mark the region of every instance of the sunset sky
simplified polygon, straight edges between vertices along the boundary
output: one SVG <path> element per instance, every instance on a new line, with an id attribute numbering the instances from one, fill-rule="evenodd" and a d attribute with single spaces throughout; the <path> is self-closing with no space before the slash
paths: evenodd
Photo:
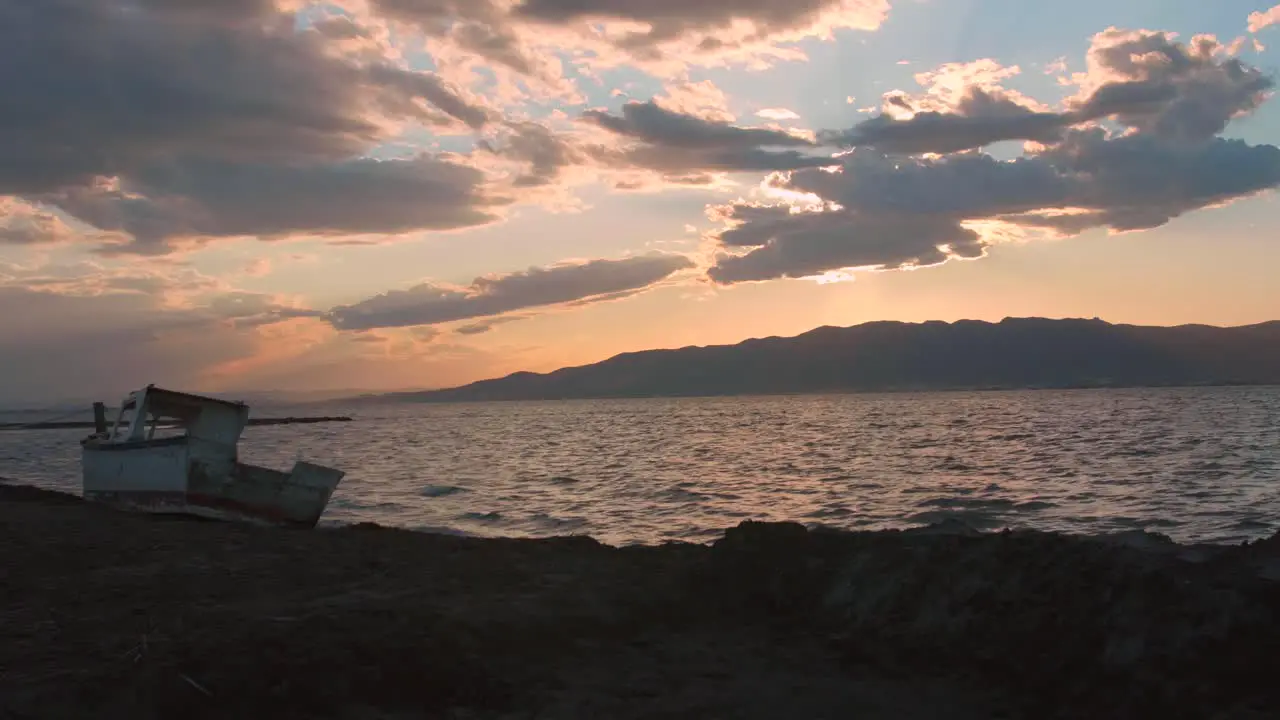
<path id="1" fill-rule="evenodd" d="M 874 320 L 999 319 L 1008 316 L 1099 317 L 1113 322 L 1245 324 L 1280 318 L 1280 111 L 1271 97 L 1280 54 L 1280 7 L 1261 0 L 1081 0 L 1049 4 L 1014 0 L 266 0 L 0 0 L 0 405 L 118 393 L 149 382 L 195 391 L 399 389 L 447 386 L 502 374 L 593 362 L 623 351 L 720 343 Z"/>

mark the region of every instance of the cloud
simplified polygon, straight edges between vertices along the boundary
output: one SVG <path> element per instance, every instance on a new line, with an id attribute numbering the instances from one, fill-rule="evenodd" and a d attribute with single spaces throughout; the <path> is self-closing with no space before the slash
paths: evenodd
<path id="1" fill-rule="evenodd" d="M 417 28 L 430 36 L 448 39 L 516 70 L 527 70 L 530 58 L 556 50 L 578 50 L 590 53 L 593 66 L 629 63 L 673 73 L 691 64 L 766 63 L 775 58 L 802 58 L 800 51 L 780 46 L 808 38 L 828 39 L 839 29 L 875 30 L 889 14 L 889 0 L 702 0 L 695 2 L 640 0 L 528 0 L 520 3 L 485 0 L 369 0 L 371 12 Z"/>
<path id="2" fill-rule="evenodd" d="M 569 138 L 535 122 L 508 122 L 506 136 L 498 141 L 481 140 L 480 148 L 495 155 L 527 165 L 527 169 L 512 180 L 513 187 L 520 188 L 544 187 L 555 183 L 566 169 L 588 163 L 587 153 Z"/>
<path id="3" fill-rule="evenodd" d="M 516 8 L 516 17 L 551 24 L 581 24 L 594 21 L 622 21 L 634 24 L 613 38 L 616 46 L 623 49 L 653 51 L 661 45 L 681 40 L 697 40 L 696 48 L 703 52 L 713 52 L 770 40 L 793 40 L 813 36 L 824 37 L 837 28 L 876 29 L 890 10 L 886 0 L 703 0 L 699 2 L 681 2 L 642 0 L 529 0 Z"/>
<path id="4" fill-rule="evenodd" d="M 256 355 L 263 350 L 263 333 L 277 332 L 291 322 L 312 322 L 315 313 L 282 297 L 234 290 L 221 281 L 183 267 L 146 267 L 139 263 L 114 268 L 92 263 L 69 265 L 17 266 L 0 264 L 0 305 L 22 311 L 0 314 L 0 362 L 7 372 L 0 374 L 0 399 L 43 403 L 109 391 L 115 394 L 152 382 L 191 387 L 202 385 L 210 368 Z"/>
<path id="5" fill-rule="evenodd" d="M 620 117 L 600 110 L 586 110 L 583 117 L 614 133 L 657 145 L 690 149 L 710 147 L 731 150 L 753 149 L 763 146 L 810 146 L 811 141 L 777 130 L 738 127 L 727 122 L 706 120 L 690 115 L 662 108 L 656 102 L 630 102 L 624 105 Z"/>
<path id="6" fill-rule="evenodd" d="M 1199 35 L 1189 43 L 1174 43 L 1167 33 L 1110 29 L 1092 38 L 1087 71 L 1072 77 L 1081 92 L 1055 111 L 998 84 L 1019 71 L 988 61 L 950 65 L 917 76 L 927 93 L 914 97 L 896 92 L 885 95 L 885 113 L 845 131 L 818 133 L 819 142 L 853 147 L 819 168 L 800 168 L 771 176 L 765 193 L 791 200 L 776 205 L 742 202 L 712 209 L 712 216 L 727 223 L 714 237 L 721 251 L 707 274 L 721 284 L 813 275 L 852 268 L 887 270 L 934 265 L 953 258 L 977 259 L 1004 234 L 1032 232 L 1073 235 L 1098 227 L 1120 232 L 1153 229 L 1187 213 L 1240 199 L 1280 186 L 1280 148 L 1218 138 L 1232 119 L 1252 112 L 1269 97 L 1272 78 L 1234 58 L 1213 38 Z M 1020 157 L 1002 161 L 977 149 L 1006 139 L 1032 141 Z M 1097 121 L 1111 120 L 1118 129 L 1109 131 Z"/>
<path id="7" fill-rule="evenodd" d="M 489 318 L 484 320 L 460 326 L 452 330 L 456 334 L 470 336 L 478 335 L 488 333 L 498 326 L 512 322 L 525 319 L 525 316 L 519 315 L 509 315 L 497 317 Z"/>
<path id="8" fill-rule="evenodd" d="M 388 120 L 433 118 L 430 108 L 413 105 L 414 98 L 447 106 L 439 109 L 471 123 L 479 122 L 478 111 L 430 76 L 388 66 L 360 67 L 328 57 L 318 35 L 293 32 L 290 16 L 269 13 L 261 23 L 200 22 L 194 18 L 222 17 L 211 8 L 200 12 L 153 2 L 144 10 L 127 11 L 122 0 L 53 0 L 37 3 L 9 3 L 0 8 L 0 76 L 8 99 L 0 113 L 6 143 L 0 144 L 0 193 L 32 193 L 86 184 L 95 177 L 126 174 L 172 155 L 224 160 L 291 161 L 336 160 L 360 153 L 389 129 L 381 126 Z M 256 9 L 263 3 L 238 3 Z"/>
<path id="9" fill-rule="evenodd" d="M 62 397 L 110 391 L 117 393 L 152 382 L 190 386 L 208 364 L 232 359 L 252 352 L 253 339 L 209 318 L 199 311 L 165 309 L 142 293 L 111 293 L 99 296 L 71 295 L 23 287 L 0 286 L 0 305 L 23 308 L 23 313 L 5 313 L 0 319 L 0 331 L 7 340 L 0 344 L 0 361 L 7 371 L 0 375 L 0 396 L 8 400 L 47 403 L 63 398 L 34 396 L 33 389 L 61 393 Z"/>
<path id="10" fill-rule="evenodd" d="M 85 236 L 67 224 L 63 218 L 38 204 L 11 197 L 0 197 L 0 245 L 34 246 L 59 244 L 81 239 Z M 97 239 L 107 239 L 100 234 Z"/>
<path id="11" fill-rule="evenodd" d="M 123 266 L 86 263 L 32 266 L 0 265 L 0 306 L 22 310 L 0 314 L 0 366 L 0 404 L 44 407 L 60 401 L 114 400 L 127 391 L 152 382 L 199 392 L 237 391 L 250 388 L 279 390 L 374 389 L 455 385 L 481 376 L 513 371 L 526 359 L 517 349 L 488 352 L 458 343 L 438 343 L 439 332 L 431 328 L 379 331 L 385 342 L 369 342 L 369 333 L 339 332 L 309 309 L 288 297 L 240 290 L 173 261 L 133 261 Z"/>
<path id="12" fill-rule="evenodd" d="M 755 248 L 745 255 L 723 254 L 708 275 L 720 283 L 809 275 L 851 267 L 886 269 L 935 264 L 951 257 L 978 258 L 990 242 L 965 228 L 964 222 L 994 219 L 1017 226 L 1052 229 L 1062 234 L 1076 234 L 1097 226 L 1123 232 L 1157 227 L 1185 213 L 1242 198 L 1280 185 L 1280 148 L 1221 139 L 1189 146 L 1146 135 L 1109 136 L 1102 130 L 1072 131 L 1062 143 L 1041 153 L 1004 161 L 976 152 L 936 158 L 905 158 L 862 149 L 842 157 L 839 171 L 805 170 L 774 180 L 780 189 L 817 197 L 823 205 L 821 211 L 793 213 L 788 206 L 757 207 L 741 204 L 717 211 L 730 225 L 717 236 L 722 249 Z"/>
<path id="13" fill-rule="evenodd" d="M 1274 83 L 1270 77 L 1228 55 L 1225 48 L 1215 40 L 1201 35 L 1188 44 L 1174 42 L 1166 32 L 1110 30 L 1095 35 L 1088 54 L 1088 71 L 1073 77 L 1083 92 L 1069 101 L 1067 108 L 1055 112 L 1035 105 L 1034 101 L 998 86 L 1000 80 L 1018 72 L 1017 68 L 1001 68 L 990 61 L 948 66 L 940 73 L 924 73 L 916 77 L 930 89 L 923 99 L 897 94 L 885 98 L 889 111 L 843 131 L 819 132 L 820 141 L 839 145 L 873 147 L 888 153 L 949 153 L 979 148 L 1001 141 L 1020 140 L 1048 143 L 1059 141 L 1067 129 L 1108 118 L 1139 132 L 1189 142 L 1205 141 L 1222 132 L 1232 118 L 1254 111 L 1266 98 Z"/>
<path id="14" fill-rule="evenodd" d="M 65 298 L 91 298 L 108 299 L 121 295 L 142 296 L 150 306 L 197 325 L 205 323 L 247 323 L 263 325 L 291 318 L 316 317 L 320 314 L 277 295 L 239 290 L 222 280 L 181 265 L 151 265 L 136 263 L 124 266 L 106 266 L 92 261 L 65 265 L 42 265 L 38 266 L 0 265 L 0 288 L 53 294 Z"/>
<path id="15" fill-rule="evenodd" d="M 767 119 L 780 121 L 787 120 L 795 120 L 800 119 L 799 115 L 793 111 L 785 108 L 765 108 L 756 112 L 756 116 Z"/>
<path id="16" fill-rule="evenodd" d="M 497 221 L 496 209 L 510 201 L 486 195 L 484 173 L 474 168 L 427 155 L 405 160 L 359 159 L 333 163 L 279 165 L 206 161 L 155 163 L 114 185 L 101 183 L 91 187 L 74 187 L 43 195 L 42 199 L 101 229 L 125 233 L 131 241 L 108 246 L 111 251 L 150 254 L 169 253 L 181 238 L 251 237 L 272 238 L 296 234 L 329 236 L 365 233 L 393 234 L 424 230 L 447 230 L 477 226 Z"/>
<path id="17" fill-rule="evenodd" d="M 484 59 L 510 68 L 524 74 L 536 74 L 537 60 L 521 44 L 519 39 L 513 35 L 478 23 L 460 23 L 455 27 L 451 36 L 460 47 L 473 53 Z"/>
<path id="18" fill-rule="evenodd" d="M 708 79 L 696 82 L 684 81 L 666 83 L 663 94 L 654 98 L 654 102 L 662 108 L 671 112 L 713 122 L 730 123 L 736 119 L 729 109 L 729 99 L 726 93 Z"/>
<path id="19" fill-rule="evenodd" d="M 982 147 L 1003 140 L 1029 140 L 1041 142 L 1051 142 L 1059 138 L 1064 127 L 1071 124 L 1064 114 L 1032 111 L 1001 93 L 971 87 L 951 112 L 921 111 L 901 120 L 884 113 L 865 121 L 846 131 L 820 133 L 822 142 L 845 146 L 868 146 L 892 153 L 914 154 L 921 153 L 949 153 Z"/>
<path id="20" fill-rule="evenodd" d="M 1222 132 L 1232 119 L 1254 111 L 1265 101 L 1274 85 L 1273 78 L 1227 54 L 1224 46 L 1211 36 L 1196 36 L 1188 43 L 1174 42 L 1169 34 L 1161 32 L 1120 30 L 1112 28 L 1095 36 L 1087 57 L 1088 72 L 1074 78 L 1088 94 L 1073 103 L 1078 114 L 1087 119 L 1109 117 L 1137 131 L 1183 142 L 1204 141 Z"/>
<path id="21" fill-rule="evenodd" d="M 443 157 L 402 163 L 377 163 L 361 156 L 408 125 L 424 125 L 439 132 L 472 131 L 487 126 L 496 116 L 482 101 L 433 74 L 405 69 L 388 58 L 346 58 L 330 51 L 334 37 L 351 35 L 322 23 L 320 31 L 297 31 L 293 15 L 276 11 L 272 2 L 245 0 L 202 3 L 127 2 L 123 0 L 51 0 L 0 5 L 0 85 L 5 86 L 6 102 L 0 105 L 0 196 L 16 196 L 57 207 L 101 229 L 137 234 L 136 241 L 117 249 L 159 253 L 172 248 L 169 239 L 185 235 L 274 235 L 284 232 L 375 232 L 463 227 L 493 220 L 477 189 L 483 178 Z"/>
<path id="22" fill-rule="evenodd" d="M 0 75 L 8 101 L 0 109 L 0 198 L 52 211 L 50 217 L 88 228 L 77 232 L 12 216 L 3 239 L 11 243 L 89 242 L 112 254 L 160 255 L 194 248 L 219 238 L 333 237 L 338 242 L 374 243 L 372 236 L 473 227 L 498 221 L 503 207 L 519 201 L 575 206 L 566 188 L 601 171 L 654 173 L 669 183 L 709 187 L 722 183 L 721 173 L 811 167 L 823 161 L 801 151 L 813 142 L 792 133 L 732 125 L 723 92 L 707 81 L 673 83 L 649 112 L 625 108 L 621 117 L 587 115 L 610 137 L 581 139 L 525 120 L 503 121 L 489 99 L 463 85 L 475 82 L 470 62 L 437 57 L 438 73 L 405 68 L 401 52 L 413 42 L 397 32 L 411 26 L 473 58 L 552 84 L 565 82 L 559 61 L 544 61 L 566 31 L 593 48 L 603 41 L 591 27 L 602 22 L 614 50 L 651 57 L 661 47 L 698 40 L 708 57 L 731 44 L 765 46 L 789 38 L 820 36 L 836 27 L 875 27 L 888 7 L 882 0 L 806 0 L 798 4 L 735 0 L 661 9 L 622 1 L 568 6 L 436 0 L 382 0 L 322 7 L 262 0 L 169 3 L 149 0 L 51 0 L 0 7 Z M 420 154 L 412 159 L 372 160 L 371 151 L 417 127 L 440 133 L 498 132 L 479 144 L 480 155 Z M 617 37 L 620 27 L 657 18 L 663 26 L 647 39 Z M 515 175 L 489 174 L 485 154 L 524 165 Z M 652 183 L 648 179 L 620 178 L 614 186 Z M 296 17 L 284 7 L 308 9 Z"/>
<path id="23" fill-rule="evenodd" d="M 775 148 L 812 148 L 815 144 L 812 139 L 780 130 L 743 127 L 723 121 L 705 119 L 664 108 L 652 101 L 626 103 L 618 116 L 601 110 L 588 110 L 583 115 L 584 119 L 632 143 L 620 150 L 595 150 L 596 158 L 614 167 L 625 166 L 645 168 L 672 175 L 717 171 L 764 171 L 819 166 L 830 162 L 829 157 L 812 155 L 794 150 L 781 150 Z"/>
<path id="24" fill-rule="evenodd" d="M 585 111 L 574 127 L 553 129 L 549 125 L 532 121 L 507 121 L 495 136 L 480 141 L 479 148 L 499 160 L 517 165 L 516 170 L 505 169 L 511 193 L 528 198 L 530 190 L 544 188 L 543 202 L 574 185 L 606 178 L 615 189 L 634 190 L 674 185 L 709 187 L 721 186 L 724 173 L 766 171 L 821 166 L 832 162 L 804 132 L 736 125 L 717 99 L 715 87 L 706 83 L 678 84 L 677 89 L 650 101 L 625 103 L 617 115 L 600 109 Z M 485 168 L 496 173 L 502 162 Z"/>
<path id="25" fill-rule="evenodd" d="M 923 215 L 882 216 L 841 211 L 791 213 L 788 208 L 735 206 L 728 217 L 744 223 L 720 235 L 723 247 L 752 247 L 752 251 L 741 255 L 722 254 L 708 273 L 710 279 L 721 284 L 812 276 L 833 269 L 864 267 L 884 270 L 939 264 L 951 257 L 981 257 L 985 247 L 976 232 L 963 228 L 954 219 Z"/>
<path id="26" fill-rule="evenodd" d="M 1259 11 L 1251 13 L 1248 18 L 1248 29 L 1250 33 L 1256 33 L 1264 29 L 1280 22 L 1280 4 L 1265 11 Z"/>
<path id="27" fill-rule="evenodd" d="M 271 274 L 273 270 L 273 263 L 269 258 L 263 257 L 258 257 L 248 261 L 240 268 L 239 275 L 246 277 L 259 278 L 267 276 Z"/>
<path id="28" fill-rule="evenodd" d="M 479 277 L 465 289 L 427 283 L 405 290 L 391 291 L 349 306 L 334 308 L 327 318 L 337 329 L 350 330 L 427 325 L 494 316 L 523 309 L 602 299 L 614 294 L 646 288 L 665 279 L 678 271 L 692 267 L 691 261 L 682 255 L 648 255 L 616 260 L 594 260 L 579 264 L 564 264 L 503 275 Z"/>
<path id="29" fill-rule="evenodd" d="M 235 327 L 254 327 L 268 325 L 296 318 L 315 318 L 323 316 L 321 312 L 307 308 L 283 304 L 274 296 L 262 293 L 239 291 L 225 292 L 209 298 L 204 301 L 203 309 L 217 319 L 228 321 Z"/>

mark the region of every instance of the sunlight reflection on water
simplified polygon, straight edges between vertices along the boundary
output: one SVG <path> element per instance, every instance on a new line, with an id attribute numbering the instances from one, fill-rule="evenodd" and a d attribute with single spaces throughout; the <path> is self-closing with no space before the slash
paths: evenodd
<path id="1" fill-rule="evenodd" d="M 860 530 L 913 525 L 954 517 L 980 528 L 1032 527 L 1090 533 L 1146 528 L 1183 540 L 1239 541 L 1272 533 L 1280 505 L 1280 387 L 1140 390 L 1002 392 L 695 399 L 663 399 L 442 405 L 376 404 L 306 408 L 312 414 L 352 414 L 356 424 L 250 427 L 240 448 L 244 461 L 284 468 L 299 456 L 349 470 L 324 517 L 326 522 L 362 521 L 481 535 L 533 536 L 588 533 L 606 542 L 706 541 L 745 518 L 794 521 Z M 78 491 L 78 440 L 83 431 L 0 432 L 0 476 Z M 297 408 L 262 408 L 255 415 L 301 414 Z"/>

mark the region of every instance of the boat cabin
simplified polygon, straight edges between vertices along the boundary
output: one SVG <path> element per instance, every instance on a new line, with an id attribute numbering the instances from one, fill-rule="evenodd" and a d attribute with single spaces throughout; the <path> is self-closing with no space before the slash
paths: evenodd
<path id="1" fill-rule="evenodd" d="M 117 418 L 104 437 L 99 438 L 100 443 L 142 445 L 178 438 L 197 440 L 201 443 L 233 450 L 248 422 L 249 408 L 243 403 L 223 400 L 148 386 L 143 389 L 130 393 L 122 403 Z"/>

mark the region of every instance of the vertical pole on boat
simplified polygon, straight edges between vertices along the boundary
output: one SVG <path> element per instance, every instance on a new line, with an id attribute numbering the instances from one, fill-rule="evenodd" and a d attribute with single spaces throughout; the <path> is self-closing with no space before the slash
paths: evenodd
<path id="1" fill-rule="evenodd" d="M 104 402 L 95 402 L 93 405 L 94 423 L 95 433 L 100 434 L 107 433 L 106 408 Z"/>

